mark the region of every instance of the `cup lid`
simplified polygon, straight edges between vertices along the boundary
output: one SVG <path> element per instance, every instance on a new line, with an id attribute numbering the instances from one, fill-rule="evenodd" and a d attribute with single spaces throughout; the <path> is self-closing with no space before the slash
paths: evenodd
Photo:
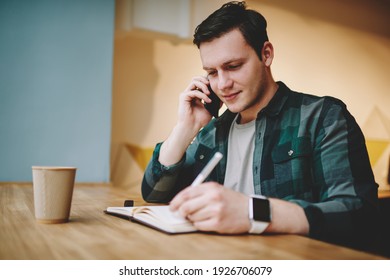
<path id="1" fill-rule="evenodd" d="M 32 169 L 35 170 L 75 170 L 78 168 L 74 167 L 60 166 L 32 166 Z"/>

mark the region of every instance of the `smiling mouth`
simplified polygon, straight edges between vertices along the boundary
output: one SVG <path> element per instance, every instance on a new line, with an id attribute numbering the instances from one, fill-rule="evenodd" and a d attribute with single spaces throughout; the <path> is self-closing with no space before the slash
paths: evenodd
<path id="1" fill-rule="evenodd" d="M 236 93 L 225 95 L 223 95 L 223 98 L 227 101 L 231 101 L 233 100 L 238 96 L 239 92 L 236 92 Z"/>

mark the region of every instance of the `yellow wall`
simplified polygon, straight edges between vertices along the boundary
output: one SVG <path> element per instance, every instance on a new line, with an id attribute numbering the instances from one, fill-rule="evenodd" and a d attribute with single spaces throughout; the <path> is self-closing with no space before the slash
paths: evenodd
<path id="1" fill-rule="evenodd" d="M 332 8 L 327 1 L 325 7 L 316 1 L 317 5 L 309 5 L 310 1 L 291 1 L 309 6 L 285 6 L 281 3 L 286 1 L 259 1 L 247 1 L 250 7 L 259 11 L 267 18 L 270 41 L 275 45 L 275 59 L 272 67 L 274 78 L 283 81 L 294 90 L 320 95 L 331 95 L 343 100 L 362 128 L 369 140 L 389 142 L 390 99 L 388 78 L 390 71 L 390 37 L 386 25 L 381 31 L 380 24 L 367 26 L 361 21 L 371 21 L 378 22 L 383 16 L 383 6 L 372 7 L 372 1 L 356 1 L 360 4 L 345 6 L 346 1 L 332 1 Z M 178 94 L 186 87 L 192 76 L 204 73 L 200 62 L 197 48 L 189 43 L 171 39 L 129 32 L 117 34 L 114 45 L 113 108 L 112 126 L 111 179 L 116 186 L 126 187 L 133 186 L 138 188 L 142 178 L 142 168 L 137 164 L 134 152 L 145 152 L 150 156 L 150 148 L 167 137 L 176 120 Z M 384 178 L 389 152 L 389 145 L 382 145 L 379 157 L 376 149 L 375 165 L 379 166 L 376 173 Z M 347 12 L 346 18 L 337 17 L 330 11 Z M 133 156 L 129 151 L 128 143 L 133 145 Z"/>

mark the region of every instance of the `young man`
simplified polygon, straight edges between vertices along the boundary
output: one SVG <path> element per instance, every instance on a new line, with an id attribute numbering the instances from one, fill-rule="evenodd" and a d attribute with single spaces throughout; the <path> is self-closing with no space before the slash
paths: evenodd
<path id="1" fill-rule="evenodd" d="M 149 202 L 169 202 L 172 210 L 189 219 L 200 230 L 231 234 L 238 233 L 293 233 L 352 246 L 367 248 L 375 235 L 377 188 L 370 165 L 363 135 L 359 127 L 342 102 L 330 97 L 320 97 L 294 92 L 281 82 L 275 82 L 271 73 L 274 51 L 266 32 L 266 21 L 262 15 L 255 11 L 247 9 L 244 2 L 231 2 L 222 6 L 198 26 L 194 35 L 194 43 L 198 46 L 202 63 L 207 76 L 194 77 L 179 99 L 179 110 L 177 123 L 166 141 L 157 145 L 144 176 L 142 191 L 144 199 Z M 225 156 L 204 184 L 194 187 L 188 187 L 216 151 L 220 152 Z M 219 118 L 213 118 L 201 102 L 211 103 L 209 85 L 228 109 Z"/>

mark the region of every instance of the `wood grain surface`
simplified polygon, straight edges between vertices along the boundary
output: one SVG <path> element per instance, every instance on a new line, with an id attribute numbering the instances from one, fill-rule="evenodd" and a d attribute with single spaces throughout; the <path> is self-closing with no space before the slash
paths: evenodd
<path id="1" fill-rule="evenodd" d="M 32 183 L 0 183 L 0 259 L 23 259 L 27 260 L 36 259 L 69 259 L 78 260 L 87 259 L 92 260 L 139 259 L 143 260 L 154 259 L 197 259 L 201 260 L 214 259 L 288 259 L 384 259 L 379 256 L 294 235 L 264 235 L 258 236 L 249 234 L 228 236 L 215 234 L 197 233 L 174 235 L 168 235 L 139 224 L 105 214 L 103 210 L 110 206 L 122 206 L 125 199 L 135 199 L 135 205 L 145 205 L 139 194 L 112 186 L 95 184 L 88 184 L 76 185 L 74 190 L 70 220 L 67 224 L 41 224 L 36 221 L 34 215 L 33 194 Z"/>

